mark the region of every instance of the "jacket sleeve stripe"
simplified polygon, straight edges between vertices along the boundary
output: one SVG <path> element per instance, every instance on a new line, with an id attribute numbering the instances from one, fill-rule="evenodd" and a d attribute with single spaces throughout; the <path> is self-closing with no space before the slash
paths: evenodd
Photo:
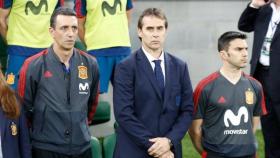
<path id="1" fill-rule="evenodd" d="M 82 0 L 76 0 L 75 3 L 75 10 L 77 14 L 77 17 L 80 18 L 84 17 L 85 15 L 85 11 L 84 10 L 85 6 L 83 5 L 86 5 L 82 3 Z"/>
<path id="2" fill-rule="evenodd" d="M 64 6 L 64 0 L 60 0 L 60 5 L 63 6 Z"/>
<path id="3" fill-rule="evenodd" d="M 265 98 L 263 90 L 262 91 L 262 105 L 261 103 L 262 110 L 262 114 L 265 115 L 268 113 L 267 111 L 265 102 Z"/>
<path id="4" fill-rule="evenodd" d="M 88 123 L 90 124 L 92 122 L 94 115 L 96 111 L 96 109 L 98 105 L 99 90 L 99 83 L 97 89 L 96 93 L 95 98 L 92 99 L 94 99 L 89 111 L 88 118 Z"/>
<path id="5" fill-rule="evenodd" d="M 18 92 L 20 97 L 23 98 L 25 93 L 26 81 L 26 75 L 29 64 L 35 59 L 43 55 L 43 54 L 47 54 L 47 50 L 48 49 L 44 50 L 37 54 L 31 57 L 30 57 L 27 59 L 26 60 L 23 65 L 20 71 L 20 74 L 18 86 Z"/>
<path id="6" fill-rule="evenodd" d="M 12 7 L 12 5 L 13 1 L 11 0 L 0 0 L 0 8 L 7 9 Z"/>
<path id="7" fill-rule="evenodd" d="M 196 88 L 193 95 L 194 101 L 194 115 L 197 112 L 198 104 L 201 93 L 205 86 L 209 84 L 210 82 L 214 80 L 218 77 L 219 77 L 219 73 L 217 72 L 216 72 L 212 74 L 201 81 Z"/>

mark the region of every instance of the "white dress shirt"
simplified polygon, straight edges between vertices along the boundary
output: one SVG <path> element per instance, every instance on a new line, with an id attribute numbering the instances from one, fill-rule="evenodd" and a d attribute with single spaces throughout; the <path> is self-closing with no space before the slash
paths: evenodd
<path id="1" fill-rule="evenodd" d="M 142 49 L 145 55 L 150 63 L 151 66 L 154 72 L 155 67 L 155 63 L 152 61 L 157 60 L 161 60 L 161 61 L 160 65 L 163 73 L 164 79 L 164 83 L 165 81 L 165 65 L 164 54 L 163 50 L 159 58 L 158 59 L 154 57 L 143 48 L 145 47 L 142 47 Z"/>
<path id="2" fill-rule="evenodd" d="M 265 66 L 269 66 L 270 64 L 270 49 L 272 40 L 275 33 L 276 29 L 277 28 L 280 21 L 280 11 L 279 7 L 278 10 L 275 5 L 275 3 L 271 3 L 270 5 L 273 11 L 272 14 L 271 18 L 267 31 L 264 41 L 261 51 L 259 62 L 263 65 Z"/>

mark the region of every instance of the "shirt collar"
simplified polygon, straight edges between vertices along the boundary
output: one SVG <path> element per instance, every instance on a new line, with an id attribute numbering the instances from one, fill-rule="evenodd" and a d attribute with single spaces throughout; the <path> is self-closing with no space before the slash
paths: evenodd
<path id="1" fill-rule="evenodd" d="M 70 56 L 69 64 L 69 68 L 67 69 L 64 63 L 60 61 L 59 57 L 56 55 L 53 49 L 53 45 L 52 45 L 49 50 L 49 53 L 51 53 L 56 61 L 60 63 L 62 66 L 64 72 L 69 73 L 70 72 L 70 68 L 72 64 L 75 53 L 75 49 L 73 49 L 73 53 L 71 57 Z"/>
<path id="2" fill-rule="evenodd" d="M 150 63 L 153 63 L 154 60 L 161 60 L 161 63 L 164 63 L 164 52 L 163 50 L 159 58 L 158 59 L 154 57 L 144 49 L 143 45 L 142 48 L 142 49 L 144 53 L 148 59 Z"/>
<path id="3" fill-rule="evenodd" d="M 279 8 L 277 11 L 275 3 L 273 2 L 271 3 L 270 4 L 270 5 L 273 10 L 273 12 L 279 12 Z"/>

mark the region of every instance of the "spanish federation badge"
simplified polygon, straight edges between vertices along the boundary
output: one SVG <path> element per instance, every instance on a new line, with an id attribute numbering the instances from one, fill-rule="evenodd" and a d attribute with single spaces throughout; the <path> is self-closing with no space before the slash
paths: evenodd
<path id="1" fill-rule="evenodd" d="M 245 95 L 246 101 L 247 104 L 252 105 L 254 102 L 254 93 L 253 92 L 249 87 L 248 90 L 245 91 Z"/>
<path id="2" fill-rule="evenodd" d="M 9 85 L 13 85 L 15 81 L 15 75 L 12 73 L 11 73 L 7 75 L 7 82 Z"/>
<path id="3" fill-rule="evenodd" d="M 18 134 L 17 129 L 17 127 L 15 123 L 13 121 L 10 126 L 11 130 L 11 134 L 14 136 L 16 136 Z"/>
<path id="4" fill-rule="evenodd" d="M 88 78 L 87 71 L 87 67 L 85 66 L 78 66 L 78 77 L 82 79 L 87 79 Z"/>

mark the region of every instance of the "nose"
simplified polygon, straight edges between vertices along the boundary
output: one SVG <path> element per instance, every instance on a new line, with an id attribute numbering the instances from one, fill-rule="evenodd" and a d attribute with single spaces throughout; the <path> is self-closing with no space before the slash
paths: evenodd
<path id="1" fill-rule="evenodd" d="M 158 31 L 154 31 L 153 34 L 153 35 L 154 38 L 158 38 L 159 36 L 159 35 Z"/>
<path id="2" fill-rule="evenodd" d="M 77 30 L 72 28 L 71 28 L 67 30 L 67 34 L 66 35 L 70 37 L 74 36 L 76 34 Z"/>
<path id="3" fill-rule="evenodd" d="M 71 38 L 74 34 L 74 31 L 71 29 L 70 28 L 67 32 L 67 36 L 71 36 Z"/>
<path id="4" fill-rule="evenodd" d="M 242 54 L 245 58 L 246 57 L 248 56 L 248 50 L 247 49 L 243 49 Z"/>

